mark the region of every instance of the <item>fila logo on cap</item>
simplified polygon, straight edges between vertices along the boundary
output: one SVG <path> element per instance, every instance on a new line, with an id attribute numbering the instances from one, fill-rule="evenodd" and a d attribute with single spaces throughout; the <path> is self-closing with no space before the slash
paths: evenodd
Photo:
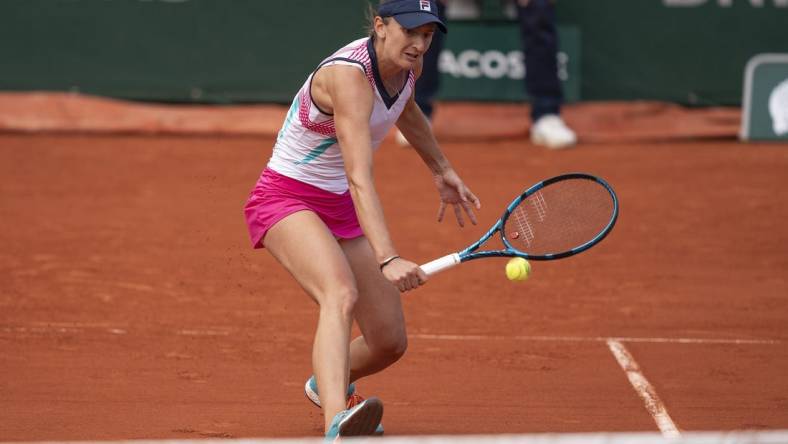
<path id="1" fill-rule="evenodd" d="M 420 0 L 420 8 L 422 11 L 426 11 L 431 12 L 431 5 L 429 0 Z"/>

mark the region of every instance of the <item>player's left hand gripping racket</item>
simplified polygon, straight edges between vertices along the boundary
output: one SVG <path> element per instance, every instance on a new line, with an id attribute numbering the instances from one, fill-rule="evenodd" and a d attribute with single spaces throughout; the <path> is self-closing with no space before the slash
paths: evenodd
<path id="1" fill-rule="evenodd" d="M 511 202 L 501 217 L 485 235 L 464 250 L 441 257 L 421 266 L 422 270 L 429 276 L 470 260 L 491 257 L 520 257 L 530 260 L 553 260 L 569 257 L 587 250 L 598 243 L 608 235 L 614 226 L 619 212 L 618 198 L 610 185 L 602 179 L 586 173 L 569 173 L 550 178 L 532 186 Z M 499 231 L 504 249 L 477 251 L 481 245 L 494 236 Z"/>

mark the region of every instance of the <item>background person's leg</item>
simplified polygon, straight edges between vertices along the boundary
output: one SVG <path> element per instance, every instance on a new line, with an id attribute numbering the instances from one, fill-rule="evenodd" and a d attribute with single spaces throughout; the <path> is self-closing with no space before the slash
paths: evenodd
<path id="1" fill-rule="evenodd" d="M 560 115 L 563 98 L 563 92 L 557 70 L 558 36 L 555 20 L 555 0 L 518 0 L 518 14 L 526 68 L 525 86 L 531 102 L 531 116 L 532 122 L 530 133 L 532 143 L 554 149 L 569 147 L 575 144 L 577 140 L 576 134 L 566 125 Z"/>
<path id="2" fill-rule="evenodd" d="M 427 118 L 431 120 L 434 110 L 434 100 L 439 91 L 440 85 L 440 75 L 438 67 L 439 56 L 444 47 L 445 39 L 445 35 L 437 29 L 429 49 L 424 55 L 422 73 L 415 86 L 415 100 Z M 442 21 L 446 22 L 445 7 L 442 1 L 438 1 L 438 14 Z"/>
<path id="3" fill-rule="evenodd" d="M 555 21 L 555 6 L 553 0 L 519 0 L 518 5 L 518 15 L 525 59 L 526 72 L 525 87 L 532 104 L 531 118 L 534 122 L 544 115 L 551 114 L 559 114 L 563 98 L 562 90 L 557 71 L 558 36 Z"/>

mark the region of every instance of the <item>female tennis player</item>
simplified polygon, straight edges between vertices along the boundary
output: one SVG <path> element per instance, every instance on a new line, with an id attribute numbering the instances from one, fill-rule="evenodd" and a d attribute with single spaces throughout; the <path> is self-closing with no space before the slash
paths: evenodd
<path id="1" fill-rule="evenodd" d="M 373 153 L 395 123 L 432 173 L 440 201 L 437 221 L 441 221 L 447 206 L 452 206 L 459 225 L 463 227 L 465 215 L 475 224 L 474 208 L 480 209 L 479 199 L 468 189 L 439 148 L 427 120 L 413 100 L 413 89 L 422 67 L 422 59 L 436 31 L 446 32 L 446 26 L 438 17 L 434 0 L 387 0 L 373 15 L 369 37 L 350 42 L 322 62 L 298 91 L 275 144 L 272 156 L 245 205 L 245 214 L 254 248 L 266 248 L 292 275 L 303 288 L 319 305 L 320 311 L 312 355 L 313 375 L 304 387 L 309 398 L 324 410 L 326 438 L 379 433 L 383 407 L 378 398 L 363 399 L 354 394 L 353 381 L 389 367 L 405 353 L 407 341 L 400 294 L 425 284 L 427 277 L 417 264 L 400 256 L 391 239 L 373 179 Z M 363 335 L 350 342 L 351 326 L 355 318 Z"/>

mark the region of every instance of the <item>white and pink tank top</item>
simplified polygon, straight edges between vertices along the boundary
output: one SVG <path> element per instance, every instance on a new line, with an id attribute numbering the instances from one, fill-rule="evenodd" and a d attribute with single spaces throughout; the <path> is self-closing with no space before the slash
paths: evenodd
<path id="1" fill-rule="evenodd" d="M 398 119 L 414 90 L 415 78 L 413 71 L 409 72 L 407 79 L 397 95 L 392 97 L 387 93 L 379 74 L 374 47 L 371 38 L 363 38 L 348 44 L 323 61 L 309 77 L 296 95 L 277 138 L 268 167 L 281 174 L 331 192 L 341 194 L 349 189 L 342 156 L 338 144 L 333 116 L 322 111 L 316 106 L 311 97 L 311 83 L 315 72 L 322 67 L 336 65 L 345 65 L 354 66 L 363 71 L 375 95 L 373 109 L 370 119 L 371 143 L 373 151 L 377 149 L 385 136 Z"/>

